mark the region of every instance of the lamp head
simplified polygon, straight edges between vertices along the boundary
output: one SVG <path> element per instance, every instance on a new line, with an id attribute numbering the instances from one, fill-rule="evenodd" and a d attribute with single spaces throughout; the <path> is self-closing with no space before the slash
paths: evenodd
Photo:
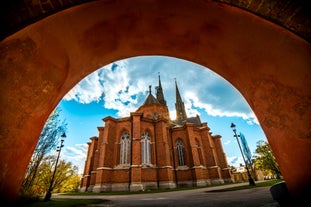
<path id="1" fill-rule="evenodd" d="M 232 129 L 235 134 L 236 132 L 236 125 L 232 123 L 231 122 L 231 126 L 230 126 Z"/>

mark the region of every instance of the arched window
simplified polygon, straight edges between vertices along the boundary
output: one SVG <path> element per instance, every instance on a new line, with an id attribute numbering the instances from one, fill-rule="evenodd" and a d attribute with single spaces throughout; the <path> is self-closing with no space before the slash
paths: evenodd
<path id="1" fill-rule="evenodd" d="M 142 145 L 142 164 L 151 164 L 151 151 L 150 147 L 151 143 L 151 138 L 149 134 L 147 133 L 149 132 L 144 132 L 142 135 L 141 143 Z"/>
<path id="2" fill-rule="evenodd" d="M 177 150 L 178 156 L 178 162 L 179 166 L 181 166 L 186 165 L 185 158 L 185 152 L 184 145 L 181 139 L 178 139 L 176 143 Z"/>
<path id="3" fill-rule="evenodd" d="M 120 164 L 130 164 L 130 159 L 131 153 L 130 155 L 131 145 L 130 136 L 128 132 L 125 131 L 121 136 L 120 143 Z"/>

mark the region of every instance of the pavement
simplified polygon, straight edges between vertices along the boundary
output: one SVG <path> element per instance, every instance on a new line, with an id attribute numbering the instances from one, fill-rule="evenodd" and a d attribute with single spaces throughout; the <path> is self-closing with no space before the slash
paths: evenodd
<path id="1" fill-rule="evenodd" d="M 105 207 L 176 207 L 174 206 L 183 207 L 253 207 L 280 207 L 276 201 L 272 197 L 270 191 L 270 186 L 253 188 L 241 190 L 231 191 L 230 190 L 226 191 L 227 188 L 230 188 L 244 185 L 248 185 L 248 183 L 240 183 L 236 184 L 232 184 L 220 186 L 209 187 L 190 190 L 177 191 L 157 193 L 136 194 L 126 195 L 68 195 L 54 194 L 52 198 L 82 199 L 103 199 L 103 203 L 99 204 L 93 204 L 88 206 Z"/>

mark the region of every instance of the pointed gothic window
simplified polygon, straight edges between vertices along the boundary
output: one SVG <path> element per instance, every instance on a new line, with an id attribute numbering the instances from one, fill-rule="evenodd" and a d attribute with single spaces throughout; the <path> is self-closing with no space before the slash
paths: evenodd
<path id="1" fill-rule="evenodd" d="M 185 160 L 185 152 L 184 145 L 181 139 L 178 139 L 176 143 L 177 150 L 178 156 L 178 165 L 181 166 L 186 165 Z"/>
<path id="2" fill-rule="evenodd" d="M 149 134 L 147 133 L 149 132 L 144 132 L 142 135 L 141 143 L 142 151 L 142 164 L 151 164 L 151 152 L 150 148 L 151 142 L 151 138 Z"/>
<path id="3" fill-rule="evenodd" d="M 129 133 L 125 131 L 122 135 L 121 137 L 120 144 L 120 164 L 130 164 L 130 156 L 131 144 L 130 137 Z"/>

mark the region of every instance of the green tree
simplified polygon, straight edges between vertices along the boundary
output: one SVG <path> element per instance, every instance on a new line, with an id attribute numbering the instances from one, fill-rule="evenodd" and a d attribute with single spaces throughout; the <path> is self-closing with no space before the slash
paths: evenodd
<path id="1" fill-rule="evenodd" d="M 256 169 L 262 170 L 268 174 L 275 175 L 279 180 L 281 177 L 281 173 L 279 169 L 278 165 L 268 142 L 264 141 L 265 140 L 261 140 L 257 142 L 256 154 L 254 156 L 254 162 Z"/>
<path id="2" fill-rule="evenodd" d="M 54 192 L 58 192 L 75 191 L 79 187 L 80 181 L 80 177 L 78 174 L 78 167 L 74 166 L 71 162 L 67 162 L 64 160 L 60 160 L 57 166 L 53 184 L 52 188 Z M 47 192 L 48 188 L 49 188 L 54 170 L 56 160 L 56 156 L 49 156 L 45 157 L 39 168 L 39 172 L 37 177 L 36 180 L 37 187 L 40 189 L 40 193 L 44 193 Z"/>
<path id="3" fill-rule="evenodd" d="M 40 135 L 39 140 L 32 156 L 26 172 L 25 177 L 20 190 L 20 193 L 22 197 L 36 196 L 38 190 L 35 184 L 35 180 L 38 172 L 39 167 L 45 156 L 50 152 L 55 149 L 60 137 L 66 130 L 66 126 L 65 121 L 60 119 L 60 108 L 56 108 L 50 115 L 43 128 Z"/>

